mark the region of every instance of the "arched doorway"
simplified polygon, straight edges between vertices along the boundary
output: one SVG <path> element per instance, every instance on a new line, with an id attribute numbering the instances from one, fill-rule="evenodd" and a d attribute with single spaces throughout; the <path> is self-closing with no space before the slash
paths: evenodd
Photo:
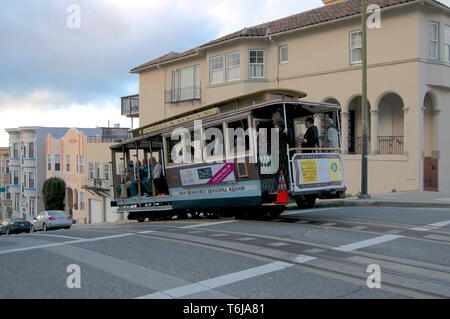
<path id="1" fill-rule="evenodd" d="M 388 93 L 381 98 L 378 105 L 378 113 L 377 140 L 378 154 L 404 154 L 404 111 L 403 113 L 404 104 L 402 99 L 397 93 Z"/>
<path id="2" fill-rule="evenodd" d="M 73 209 L 73 192 L 71 188 L 67 187 L 66 190 L 66 199 L 67 197 L 66 203 L 66 207 L 69 214 Z"/>
<path id="3" fill-rule="evenodd" d="M 361 154 L 362 148 L 362 135 L 363 131 L 362 122 L 362 98 L 360 95 L 352 98 L 348 105 L 348 154 Z M 371 107 L 369 101 L 368 103 L 368 151 L 370 154 L 370 143 L 371 121 L 370 111 Z"/>
<path id="4" fill-rule="evenodd" d="M 437 142 L 438 116 L 435 100 L 432 93 L 428 92 L 425 96 L 424 101 L 424 162 L 424 191 L 438 191 L 438 169 L 439 155 Z"/>

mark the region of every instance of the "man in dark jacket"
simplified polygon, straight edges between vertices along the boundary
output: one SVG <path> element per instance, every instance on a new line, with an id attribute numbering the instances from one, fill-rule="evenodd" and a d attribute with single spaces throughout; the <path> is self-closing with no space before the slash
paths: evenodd
<path id="1" fill-rule="evenodd" d="M 312 117 L 308 117 L 305 121 L 305 125 L 307 128 L 307 130 L 303 138 L 302 145 L 303 148 L 316 148 L 320 147 L 319 140 L 319 134 L 318 129 L 314 124 L 314 118 Z M 305 150 L 304 153 L 310 153 L 313 151 L 309 150 Z"/>

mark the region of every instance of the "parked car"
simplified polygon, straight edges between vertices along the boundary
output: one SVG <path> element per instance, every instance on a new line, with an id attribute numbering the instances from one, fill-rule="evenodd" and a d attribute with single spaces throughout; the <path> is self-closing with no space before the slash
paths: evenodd
<path id="1" fill-rule="evenodd" d="M 32 232 L 40 230 L 46 231 L 49 229 L 61 228 L 70 229 L 72 222 L 72 215 L 66 215 L 64 211 L 56 210 L 52 210 L 50 211 L 45 211 L 41 213 L 36 217 L 33 218 L 33 222 L 31 226 L 31 230 Z"/>
<path id="2" fill-rule="evenodd" d="M 27 221 L 24 219 L 14 218 L 10 218 L 12 219 L 7 219 L 0 223 L 0 235 L 4 234 L 9 235 L 14 233 L 18 233 L 25 232 L 29 233 L 31 229 L 31 223 Z"/>

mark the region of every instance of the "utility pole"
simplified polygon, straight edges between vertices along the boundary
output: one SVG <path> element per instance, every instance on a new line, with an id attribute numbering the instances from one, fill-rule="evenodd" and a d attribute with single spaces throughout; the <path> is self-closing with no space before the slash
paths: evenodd
<path id="1" fill-rule="evenodd" d="M 367 13 L 366 0 L 361 0 L 362 22 L 362 88 L 362 126 L 363 130 L 362 135 L 362 151 L 361 153 L 362 157 L 361 166 L 362 170 L 361 177 L 361 191 L 360 198 L 367 198 L 369 197 L 367 192 L 368 188 L 368 120 L 368 116 L 367 93 Z"/>

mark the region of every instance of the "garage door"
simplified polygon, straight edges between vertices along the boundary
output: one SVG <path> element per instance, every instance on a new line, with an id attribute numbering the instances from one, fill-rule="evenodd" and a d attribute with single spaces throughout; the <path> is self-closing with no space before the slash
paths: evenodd
<path id="1" fill-rule="evenodd" d="M 101 223 L 102 221 L 102 215 L 101 202 L 98 200 L 89 199 L 89 209 L 90 219 L 91 223 Z"/>

